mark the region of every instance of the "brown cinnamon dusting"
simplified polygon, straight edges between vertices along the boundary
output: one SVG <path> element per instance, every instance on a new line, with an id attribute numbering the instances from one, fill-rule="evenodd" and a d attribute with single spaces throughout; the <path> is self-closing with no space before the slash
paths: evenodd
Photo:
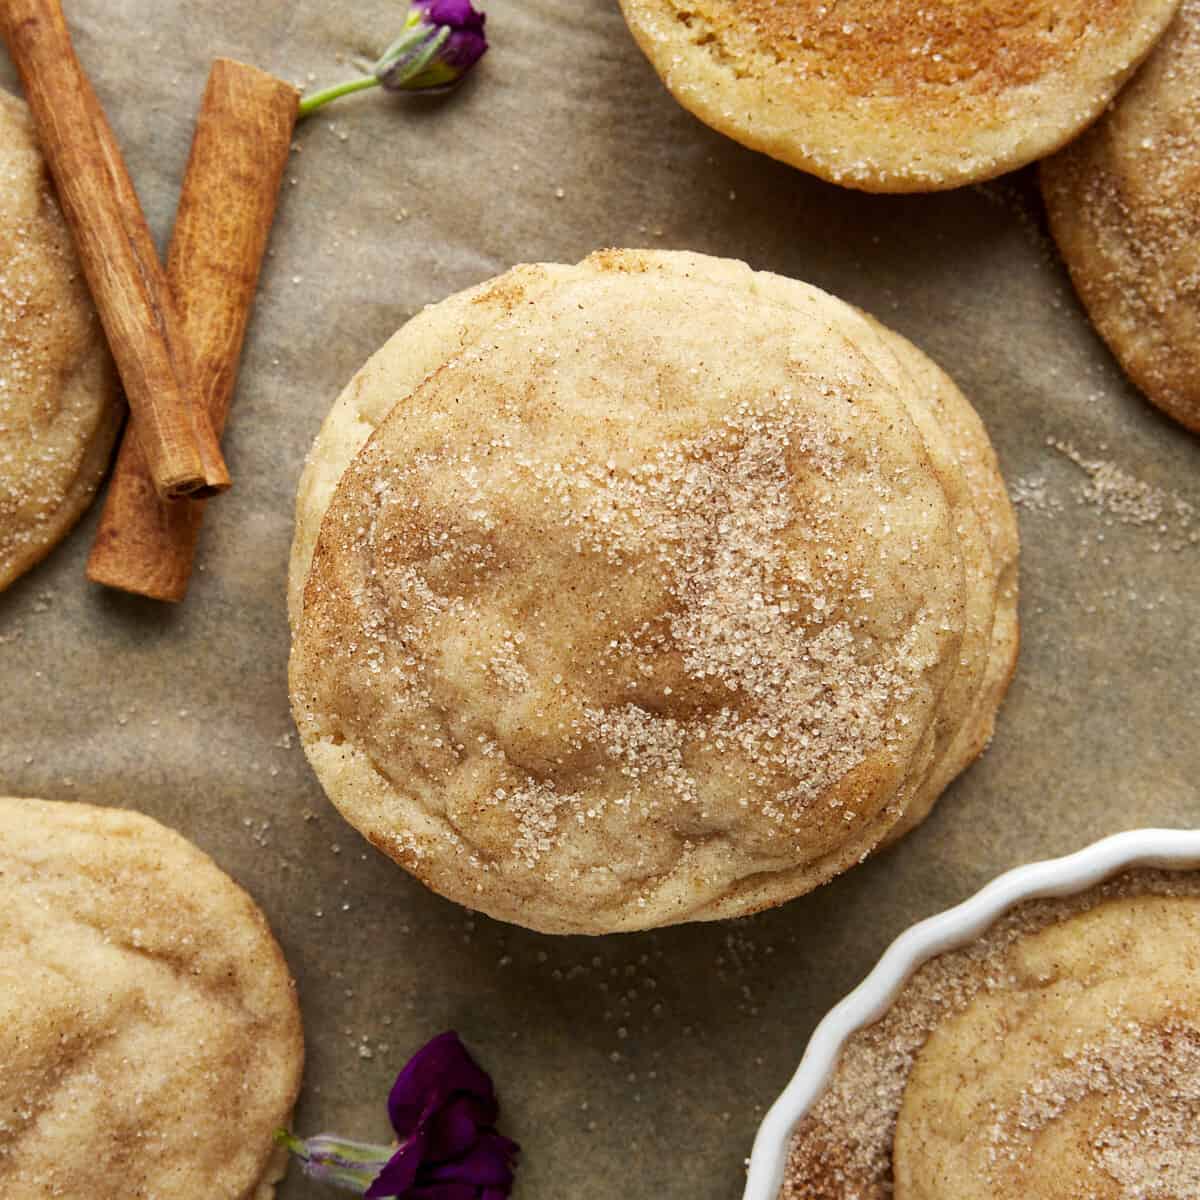
<path id="1" fill-rule="evenodd" d="M 1200 430 L 1200 354 L 1197 350 L 1197 330 L 1200 326 L 1200 279 L 1196 251 L 1200 220 L 1200 128 L 1193 99 L 1200 89 L 1200 0 L 1183 0 L 1175 19 L 1139 73 L 1107 116 L 1043 167 L 1042 182 L 1052 229 L 1063 251 L 1074 284 L 1096 326 L 1135 385 L 1166 412 L 1190 428 Z"/>
<path id="2" fill-rule="evenodd" d="M 881 662 L 863 661 L 863 636 L 852 613 L 834 606 L 832 595 L 856 596 L 863 588 L 837 552 L 835 479 L 844 451 L 814 423 L 795 413 L 759 414 L 745 406 L 721 428 L 696 442 L 664 447 L 652 461 L 627 472 L 583 458 L 558 464 L 514 458 L 513 489 L 532 489 L 557 502 L 562 521 L 575 535 L 577 552 L 604 555 L 613 566 L 653 545 L 660 584 L 676 601 L 670 620 L 635 632 L 601 651 L 603 670 L 631 674 L 629 704 L 589 709 L 567 738 L 568 748 L 583 756 L 598 753 L 629 779 L 628 792 L 613 803 L 653 809 L 658 787 L 687 802 L 698 803 L 698 787 L 688 765 L 695 755 L 736 745 L 754 765 L 747 781 L 767 790 L 783 775 L 791 785 L 762 801 L 765 814 L 781 826 L 796 819 L 877 747 L 897 737 L 905 718 L 897 709 L 912 693 L 913 682 L 929 665 L 909 635 Z M 344 647 L 384 670 L 384 648 L 397 639 L 419 647 L 439 616 L 467 611 L 465 599 L 440 594 L 435 574 L 404 565 L 388 588 L 401 598 L 403 625 L 398 632 L 383 613 L 363 604 L 363 640 Z M 495 789 L 491 802 L 506 806 L 518 825 L 513 856 L 531 870 L 551 847 L 566 821 L 596 817 L 577 796 L 561 794 L 549 780 Z M 405 482 L 451 465 L 465 483 L 464 508 L 483 532 L 480 540 L 430 527 L 425 535 L 432 546 L 444 547 L 446 567 L 473 557 L 485 568 L 491 553 L 485 535 L 493 516 L 468 457 L 453 464 L 418 459 L 390 467 L 375 489 L 384 510 L 393 494 L 411 495 Z M 717 706 L 702 705 L 686 724 L 653 712 L 654 660 L 676 653 L 686 679 L 720 684 L 727 699 Z M 804 514 L 815 561 L 808 568 L 781 550 L 778 536 L 798 518 L 788 481 L 788 453 L 804 454 L 810 468 L 832 482 L 819 503 Z M 509 634 L 486 665 L 491 674 L 514 692 L 529 685 L 520 636 Z M 415 656 L 388 683 L 418 702 L 426 695 L 423 662 Z M 360 535 L 369 546 L 390 523 L 380 514 Z M 386 563 L 392 549 L 377 544 L 370 558 Z M 433 749 L 452 751 L 450 740 L 435 734 Z M 859 815 L 848 808 L 840 815 L 848 823 Z"/>
<path id="3" fill-rule="evenodd" d="M 672 0 L 679 19 L 692 29 L 698 44 L 728 46 L 736 59 L 752 53 L 806 75 L 835 77 L 854 95 L 888 94 L 929 102 L 933 92 L 941 105 L 948 90 L 998 94 L 1014 89 L 1034 87 L 1049 72 L 1084 53 L 1089 43 L 1107 36 L 1127 18 L 1128 5 L 1120 0 L 1103 0 L 1087 5 L 1065 5 L 1048 0 L 1035 3 L 987 0 L 965 5 L 959 0 L 924 0 L 919 4 L 883 4 L 867 0 Z"/>

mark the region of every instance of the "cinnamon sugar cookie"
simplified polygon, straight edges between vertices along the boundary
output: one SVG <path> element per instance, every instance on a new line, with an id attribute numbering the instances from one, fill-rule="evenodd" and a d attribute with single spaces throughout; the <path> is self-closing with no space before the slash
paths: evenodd
<path id="1" fill-rule="evenodd" d="M 1088 314 L 1132 381 L 1155 405 L 1190 429 L 1200 432 L 1200 110 L 1200 0 L 1184 0 L 1176 20 L 1143 68 L 1106 115 L 1080 139 L 1043 165 L 1041 177 L 1051 228 Z"/>
<path id="2" fill-rule="evenodd" d="M 918 353 L 825 293 L 727 261 L 679 253 L 610 251 L 571 267 L 523 267 L 425 312 L 370 362 L 336 405 L 314 447 L 300 492 L 291 578 L 293 707 L 306 751 L 331 798 L 358 829 L 437 891 L 501 918 L 553 932 L 600 932 L 743 914 L 805 892 L 865 855 L 909 813 L 925 814 L 930 783 L 965 766 L 959 731 L 972 722 L 988 670 L 1001 576 L 1013 586 L 1007 548 L 998 558 L 986 529 L 1012 520 L 1006 502 L 971 480 L 926 389 L 901 359 Z"/>
<path id="3" fill-rule="evenodd" d="M 1098 115 L 1166 28 L 1180 0 L 1104 0 L 1024 3 L 1011 0 L 891 0 L 620 0 L 636 40 L 677 100 L 707 124 L 748 146 L 831 181 L 869 191 L 906 192 L 943 189 L 991 178 L 1057 150 Z"/>
<path id="4" fill-rule="evenodd" d="M 1200 1194 L 1200 881 L 1194 874 L 1133 871 L 1077 896 L 1025 902 L 970 945 L 934 958 L 915 974 L 880 1021 L 854 1035 L 844 1050 L 828 1090 L 796 1130 L 781 1200 L 1104 1200 L 1183 1200 Z"/>
<path id="5" fill-rule="evenodd" d="M 279 948 L 255 903 L 191 843 L 143 815 L 82 804 L 0 798 L 0 1193 L 8 1200 L 41 1200 L 53 1196 L 113 1200 L 152 1196 L 159 1200 L 269 1200 L 283 1171 L 271 1136 L 289 1118 L 299 1087 L 304 1047 L 295 993 Z"/>
<path id="6" fill-rule="evenodd" d="M 117 377 L 24 104 L 0 91 L 0 590 L 38 562 L 61 540 L 90 503 L 108 463 L 122 411 Z"/>
<path id="7" fill-rule="evenodd" d="M 1154 1194 L 1184 1198 L 1200 1188 L 1200 899 L 1141 897 L 1114 900 L 1018 941 L 1005 959 L 1006 987 L 976 995 L 961 1012 L 940 1023 L 923 1047 L 910 1074 L 893 1146 L 896 1200 L 1021 1200 L 1072 1195 L 1089 1200 L 1129 1200 Z"/>

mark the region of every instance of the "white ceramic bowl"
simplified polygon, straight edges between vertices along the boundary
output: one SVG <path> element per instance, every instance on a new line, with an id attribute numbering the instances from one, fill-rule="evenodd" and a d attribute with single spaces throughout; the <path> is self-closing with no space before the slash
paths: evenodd
<path id="1" fill-rule="evenodd" d="M 1026 865 L 1003 874 L 966 901 L 909 929 L 892 944 L 866 979 L 825 1017 L 813 1034 L 795 1075 L 763 1120 L 754 1143 L 743 1200 L 775 1200 L 782 1184 L 791 1132 L 827 1087 L 845 1042 L 853 1034 L 882 1017 L 916 968 L 937 954 L 962 946 L 979 935 L 1016 904 L 1033 898 L 1066 895 L 1083 891 L 1111 876 L 1132 867 L 1195 868 L 1200 866 L 1200 831 L 1144 829 L 1111 836 L 1067 857 Z"/>

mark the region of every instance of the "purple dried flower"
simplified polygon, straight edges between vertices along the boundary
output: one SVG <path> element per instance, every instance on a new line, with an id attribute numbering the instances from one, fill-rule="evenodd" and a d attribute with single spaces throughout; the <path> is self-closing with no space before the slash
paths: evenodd
<path id="1" fill-rule="evenodd" d="M 419 90 L 444 90 L 458 83 L 489 49 L 484 29 L 486 15 L 474 9 L 469 0 L 412 0 L 408 24 L 405 31 L 374 67 L 374 73 L 385 89 L 396 91 Z"/>
<path id="2" fill-rule="evenodd" d="M 309 1175 L 365 1196 L 369 1200 L 504 1200 L 510 1195 L 517 1144 L 494 1130 L 499 1109 L 490 1077 L 476 1064 L 455 1032 L 440 1034 L 414 1055 L 398 1076 L 389 1094 L 388 1111 L 399 1145 L 388 1147 L 352 1142 L 327 1135 L 301 1140 L 282 1130 L 277 1139 L 303 1161 Z"/>
<path id="3" fill-rule="evenodd" d="M 375 64 L 370 75 L 325 89 L 303 99 L 300 105 L 300 116 L 305 116 L 333 100 L 350 93 L 381 85 L 388 91 L 444 91 L 456 86 L 486 53 L 488 44 L 484 29 L 486 15 L 474 8 L 469 0 L 410 0 L 403 30 Z"/>

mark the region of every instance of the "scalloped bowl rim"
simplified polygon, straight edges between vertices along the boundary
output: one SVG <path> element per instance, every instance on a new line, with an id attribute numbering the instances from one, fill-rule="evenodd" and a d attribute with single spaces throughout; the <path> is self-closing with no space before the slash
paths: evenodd
<path id="1" fill-rule="evenodd" d="M 796 1073 L 761 1122 L 752 1150 L 743 1200 L 775 1200 L 781 1187 L 792 1129 L 826 1089 L 848 1037 L 881 1018 L 913 973 L 930 958 L 970 942 L 1014 906 L 1027 900 L 1078 893 L 1128 868 L 1155 867 L 1181 870 L 1200 866 L 1200 830 L 1139 829 L 1110 836 L 1068 856 L 1024 865 L 1002 874 L 965 901 L 908 929 L 891 944 L 866 979 L 827 1014 L 812 1034 Z"/>

